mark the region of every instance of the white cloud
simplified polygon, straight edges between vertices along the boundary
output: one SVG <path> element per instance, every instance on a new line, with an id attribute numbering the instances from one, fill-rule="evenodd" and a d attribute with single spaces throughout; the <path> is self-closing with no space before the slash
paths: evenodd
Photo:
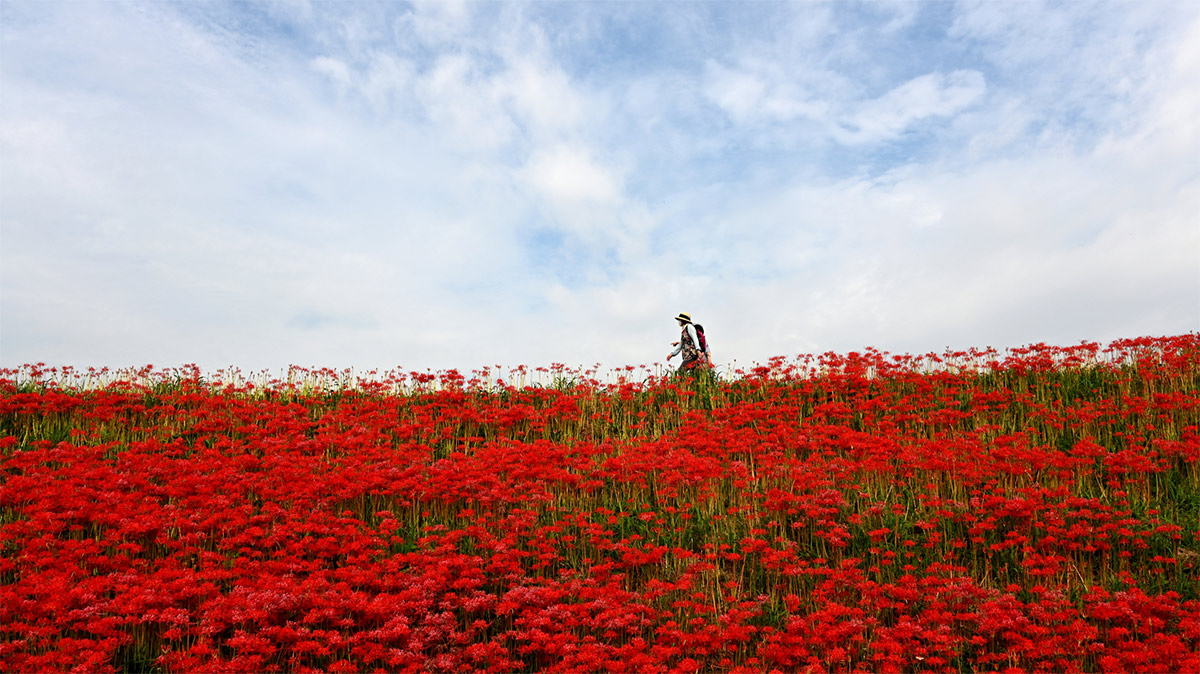
<path id="1" fill-rule="evenodd" d="M 631 16 L 605 23 L 607 8 L 588 7 L 588 30 L 555 31 L 574 6 L 427 4 L 404 10 L 354 5 L 272 6 L 269 21 L 244 36 L 238 8 L 213 3 L 199 22 L 176 6 L 17 4 L 4 34 L 0 106 L 0 278 L 4 365 L 40 360 L 96 365 L 201 363 L 206 366 L 471 367 L 492 363 L 648 363 L 665 357 L 677 311 L 690 311 L 706 324 L 721 362 L 872 345 L 903 350 L 1111 338 L 1200 327 L 1198 148 L 1200 22 L 1185 7 L 1164 18 L 1132 5 L 1024 6 L 1008 17 L 985 4 L 962 8 L 957 23 L 934 25 L 910 3 L 854 11 L 832 3 L 786 14 L 781 7 L 699 5 L 687 16 L 660 17 L 661 7 L 623 7 Z M 646 17 L 663 23 L 678 43 L 647 44 Z M 529 240 L 540 229 L 557 230 L 563 239 Z"/>
<path id="2" fill-rule="evenodd" d="M 576 131 L 584 119 L 584 97 L 573 87 L 565 73 L 560 69 L 527 56 L 518 56 L 509 61 L 509 67 L 498 83 L 501 93 L 508 99 L 519 118 L 525 121 L 524 125 L 537 140 L 547 137 L 551 140 Z"/>
<path id="3" fill-rule="evenodd" d="M 740 121 L 748 120 L 757 115 L 767 86 L 757 74 L 728 68 L 710 61 L 708 65 L 709 75 L 705 88 L 705 94 L 733 118 Z"/>
<path id="4" fill-rule="evenodd" d="M 585 149 L 561 145 L 536 153 L 530 160 L 524 172 L 525 177 L 541 196 L 565 211 L 574 208 L 584 208 L 610 204 L 619 198 L 621 191 L 619 179 L 613 172 L 601 166 Z"/>
<path id="5" fill-rule="evenodd" d="M 875 143 L 896 138 L 915 125 L 930 118 L 951 117 L 980 101 L 987 89 L 982 72 L 971 70 L 958 70 L 945 74 L 934 72 L 915 77 L 897 86 L 878 98 L 867 100 L 850 98 L 847 91 L 836 92 L 836 77 L 823 76 L 832 83 L 811 93 L 805 91 L 807 85 L 774 64 L 749 62 L 749 67 L 732 68 L 710 61 L 706 68 L 705 95 L 738 124 L 753 126 L 761 124 L 774 125 L 805 119 L 816 123 L 811 130 L 845 144 Z"/>
<path id="6" fill-rule="evenodd" d="M 780 65 L 757 59 L 743 59 L 743 63 L 736 67 L 728 67 L 713 61 L 707 62 L 704 95 L 739 124 L 774 124 L 805 118 L 827 125 L 832 114 L 831 107 L 838 102 L 820 98 L 828 85 L 816 81 L 828 77 L 827 73 L 811 73 L 799 76 L 789 72 Z"/>
<path id="7" fill-rule="evenodd" d="M 353 85 L 353 79 L 349 67 L 343 62 L 334 58 L 323 56 L 313 59 L 312 64 L 314 70 L 327 76 L 337 87 L 340 94 L 344 94 L 347 89 Z"/>
<path id="8" fill-rule="evenodd" d="M 872 142 L 896 137 L 914 124 L 931 117 L 948 117 L 975 103 L 985 94 L 986 86 L 982 74 L 976 71 L 957 70 L 947 75 L 931 73 L 914 78 L 893 89 L 878 99 L 864 103 L 837 134 L 840 140 L 849 143 Z"/>
<path id="9" fill-rule="evenodd" d="M 431 122 L 445 133 L 441 139 L 446 145 L 466 151 L 498 151 L 519 131 L 500 103 L 500 94 L 488 79 L 477 70 L 472 59 L 468 55 L 453 53 L 440 56 L 432 70 L 419 80 L 416 86 L 416 94 Z"/>
<path id="10" fill-rule="evenodd" d="M 451 41 L 461 36 L 470 23 L 469 4 L 464 0 L 415 0 L 412 4 L 412 10 L 403 17 L 403 21 L 411 24 L 410 34 L 429 44 L 438 44 Z"/>

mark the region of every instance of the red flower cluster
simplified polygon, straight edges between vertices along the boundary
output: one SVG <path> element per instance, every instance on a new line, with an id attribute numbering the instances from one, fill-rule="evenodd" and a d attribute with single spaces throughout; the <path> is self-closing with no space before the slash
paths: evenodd
<path id="1" fill-rule="evenodd" d="M 911 357 L 873 351 L 776 361 L 724 381 L 706 378 L 604 385 L 556 366 L 555 387 L 486 385 L 453 372 L 329 389 L 284 382 L 234 387 L 207 382 L 198 371 L 143 373 L 100 387 L 61 387 L 62 371 L 35 366 L 0 374 L 0 671 L 577 671 L 1200 671 L 1200 334 L 1068 347 L 1035 346 L 1001 355 L 991 350 Z"/>

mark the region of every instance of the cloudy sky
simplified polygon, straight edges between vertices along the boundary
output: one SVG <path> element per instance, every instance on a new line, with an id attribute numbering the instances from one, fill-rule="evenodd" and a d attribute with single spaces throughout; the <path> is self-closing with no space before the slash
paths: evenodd
<path id="1" fill-rule="evenodd" d="M 672 317 L 685 310 L 705 324 L 719 363 L 742 367 L 777 356 L 875 347 L 897 353 L 1177 334 L 1200 329 L 1200 4 L 1187 0 L 1128 2 L 419 2 L 160 2 L 1 0 L 0 5 L 0 364 L 141 365 L 280 369 L 288 366 L 467 370 L 488 365 L 622 366 L 663 362 L 679 332 Z"/>

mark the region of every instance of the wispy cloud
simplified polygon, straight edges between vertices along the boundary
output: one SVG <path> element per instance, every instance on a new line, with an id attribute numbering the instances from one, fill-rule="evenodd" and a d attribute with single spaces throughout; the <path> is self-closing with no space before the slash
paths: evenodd
<path id="1" fill-rule="evenodd" d="M 979 100 L 987 89 L 983 77 L 978 71 L 958 70 L 946 75 L 935 73 L 925 74 L 903 83 L 880 97 L 861 104 L 848 120 L 841 122 L 835 136 L 839 141 L 850 144 L 875 142 L 894 139 L 916 124 L 930 118 L 949 118 Z"/>

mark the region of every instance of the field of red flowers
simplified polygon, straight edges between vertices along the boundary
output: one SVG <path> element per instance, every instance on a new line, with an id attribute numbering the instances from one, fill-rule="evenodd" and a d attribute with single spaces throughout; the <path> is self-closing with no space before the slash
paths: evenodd
<path id="1" fill-rule="evenodd" d="M 214 383 L 193 370 L 153 372 L 100 385 L 62 386 L 60 370 L 34 366 L 0 372 L 0 665 L 2 671 L 406 672 L 989 671 L 1200 671 L 1200 334 L 1066 346 L 899 357 L 875 351 L 777 361 L 727 378 L 661 379 L 607 384 L 562 370 L 549 386 L 513 386 L 449 372 L 335 387 Z"/>

